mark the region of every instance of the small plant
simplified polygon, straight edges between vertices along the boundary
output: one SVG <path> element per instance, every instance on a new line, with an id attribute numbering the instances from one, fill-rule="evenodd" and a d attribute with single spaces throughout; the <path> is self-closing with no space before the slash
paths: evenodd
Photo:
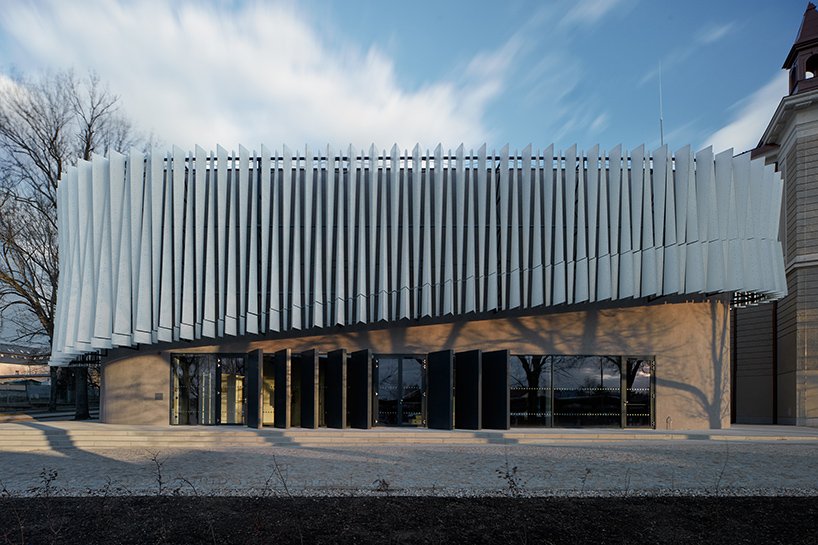
<path id="1" fill-rule="evenodd" d="M 197 490 L 194 484 L 189 480 L 180 476 L 176 478 L 177 482 L 184 484 L 191 488 L 194 496 L 198 497 L 199 495 Z M 174 495 L 180 495 L 181 491 L 181 485 L 174 490 Z"/>
<path id="2" fill-rule="evenodd" d="M 627 468 L 626 473 L 626 480 L 624 492 L 624 495 L 627 496 L 629 495 L 630 485 L 630 468 Z"/>
<path id="3" fill-rule="evenodd" d="M 275 455 L 272 456 L 273 466 L 273 473 L 281 484 L 287 497 L 291 498 L 293 497 L 289 489 L 288 484 L 288 472 L 286 466 L 281 466 L 275 456 Z M 268 484 L 270 479 L 267 480 L 266 484 Z"/>
<path id="4" fill-rule="evenodd" d="M 723 463 L 716 482 L 715 489 L 717 494 L 720 494 L 720 490 L 721 484 L 726 468 L 728 464 L 730 455 L 729 448 L 729 443 L 725 440 L 725 453 Z"/>
<path id="5" fill-rule="evenodd" d="M 381 478 L 376 479 L 373 483 L 375 491 L 385 493 L 388 495 L 391 491 L 391 487 L 389 482 L 385 479 L 381 477 Z"/>
<path id="6" fill-rule="evenodd" d="M 40 477 L 41 487 L 37 494 L 47 498 L 51 497 L 54 491 L 53 484 L 58 477 L 58 472 L 54 469 L 43 468 L 39 475 Z"/>
<path id="7" fill-rule="evenodd" d="M 582 485 L 581 492 L 584 493 L 588 477 L 589 477 L 591 473 L 591 469 L 587 467 L 586 466 L 583 476 L 581 477 L 581 481 Z"/>
<path id="8" fill-rule="evenodd" d="M 505 481 L 507 494 L 512 497 L 519 497 L 523 491 L 523 484 L 517 474 L 519 470 L 517 466 L 510 467 L 510 466 L 507 456 L 504 465 L 500 468 L 496 470 L 499 478 Z"/>
<path id="9" fill-rule="evenodd" d="M 153 464 L 154 475 L 157 486 L 157 495 L 159 496 L 163 495 L 165 488 L 165 483 L 163 473 L 163 467 L 166 460 L 165 458 L 161 458 L 159 452 L 149 452 L 151 456 L 150 459 Z"/>
<path id="10" fill-rule="evenodd" d="M 53 483 L 58 479 L 58 473 L 56 469 L 43 467 L 39 475 L 40 485 L 32 490 L 35 496 L 45 498 L 50 501 L 56 491 Z M 45 513 L 46 524 L 50 532 L 50 543 L 55 544 L 61 542 L 61 535 L 64 524 L 62 521 L 54 521 L 51 509 L 46 508 Z"/>
<path id="11" fill-rule="evenodd" d="M 293 499 L 293 496 L 290 491 L 288 484 L 288 476 L 287 467 L 280 465 L 275 455 L 272 455 L 273 469 L 273 475 L 275 475 L 281 484 L 288 498 Z M 296 529 L 299 536 L 299 542 L 303 544 L 304 542 L 304 538 L 301 519 L 299 516 L 294 519 Z M 270 479 L 269 477 L 265 483 L 265 487 L 269 486 Z"/>

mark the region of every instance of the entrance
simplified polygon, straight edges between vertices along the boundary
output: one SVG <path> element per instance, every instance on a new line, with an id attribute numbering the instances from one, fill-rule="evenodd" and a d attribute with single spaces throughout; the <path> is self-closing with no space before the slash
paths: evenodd
<path id="1" fill-rule="evenodd" d="M 377 407 L 375 412 L 376 416 L 375 424 L 386 426 L 425 426 L 426 422 L 425 364 L 423 356 L 376 356 L 373 360 L 373 383 L 377 385 L 375 397 Z"/>
<path id="2" fill-rule="evenodd" d="M 326 379 L 327 355 L 320 355 L 315 349 L 290 356 L 291 376 L 290 424 L 295 427 L 301 427 L 313 429 L 326 426 L 326 412 L 325 401 Z"/>
<path id="3" fill-rule="evenodd" d="M 172 389 L 171 424 L 184 425 L 244 424 L 246 408 L 245 381 L 245 362 L 243 356 L 219 355 L 182 355 L 172 356 Z"/>

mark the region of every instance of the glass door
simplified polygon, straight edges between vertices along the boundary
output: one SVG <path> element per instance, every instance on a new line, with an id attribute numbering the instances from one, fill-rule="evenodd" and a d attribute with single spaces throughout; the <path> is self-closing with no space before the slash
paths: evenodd
<path id="1" fill-rule="evenodd" d="M 172 400 L 171 423 L 182 425 L 215 424 L 214 406 L 218 397 L 217 380 L 217 369 L 214 361 L 210 358 L 193 355 L 182 355 L 173 357 L 172 376 Z"/>
<path id="2" fill-rule="evenodd" d="M 622 389 L 623 394 L 622 427 L 654 428 L 654 378 L 655 364 L 654 359 L 633 357 L 623 358 Z"/>
<path id="3" fill-rule="evenodd" d="M 376 376 L 377 389 L 375 393 L 377 404 L 377 411 L 376 425 L 395 426 L 400 424 L 399 408 L 401 396 L 400 367 L 400 358 L 375 358 L 374 363 L 374 369 Z"/>
<path id="4" fill-rule="evenodd" d="M 244 358 L 230 357 L 218 357 L 217 362 L 217 367 L 219 371 L 220 383 L 220 403 L 219 424 L 245 424 L 245 410 L 246 402 L 244 388 L 245 373 Z"/>
<path id="5" fill-rule="evenodd" d="M 401 425 L 414 426 L 421 426 L 425 425 L 424 407 L 424 389 L 423 384 L 424 370 L 422 358 L 401 358 L 401 386 L 400 421 Z"/>
<path id="6" fill-rule="evenodd" d="M 271 426 L 274 424 L 275 380 L 275 362 L 273 354 L 265 354 L 263 361 L 262 405 L 262 422 L 264 426 Z"/>
<path id="7" fill-rule="evenodd" d="M 377 417 L 375 423 L 379 425 L 392 426 L 425 426 L 425 400 L 424 361 L 423 357 L 405 356 L 376 357 L 373 361 L 374 381 L 377 386 L 375 394 Z"/>
<path id="8" fill-rule="evenodd" d="M 244 357 L 239 355 L 193 354 L 179 354 L 172 357 L 171 425 L 184 425 L 241 424 L 245 423 L 246 399 L 244 388 L 245 375 Z"/>

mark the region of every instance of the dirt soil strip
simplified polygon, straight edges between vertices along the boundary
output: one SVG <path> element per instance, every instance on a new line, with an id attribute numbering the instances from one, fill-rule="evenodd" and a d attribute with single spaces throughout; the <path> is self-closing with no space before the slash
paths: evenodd
<path id="1" fill-rule="evenodd" d="M 676 545 L 708 543 L 730 544 L 818 544 L 818 497 L 757 497 L 547 498 L 485 498 L 385 497 L 373 498 L 118 497 L 68 498 L 0 498 L 0 544 L 60 543 L 65 545 L 166 543 L 170 544 L 339 543 L 535 543 L 540 545 L 593 543 L 634 544 L 672 543 Z"/>

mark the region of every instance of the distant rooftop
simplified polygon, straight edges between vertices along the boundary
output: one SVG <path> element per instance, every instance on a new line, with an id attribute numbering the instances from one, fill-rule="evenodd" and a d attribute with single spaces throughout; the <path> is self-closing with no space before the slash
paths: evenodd
<path id="1" fill-rule="evenodd" d="M 27 363 L 42 364 L 47 362 L 50 355 L 50 350 L 46 347 L 29 347 L 18 345 L 0 343 L 0 363 L 19 363 L 23 364 Z"/>

